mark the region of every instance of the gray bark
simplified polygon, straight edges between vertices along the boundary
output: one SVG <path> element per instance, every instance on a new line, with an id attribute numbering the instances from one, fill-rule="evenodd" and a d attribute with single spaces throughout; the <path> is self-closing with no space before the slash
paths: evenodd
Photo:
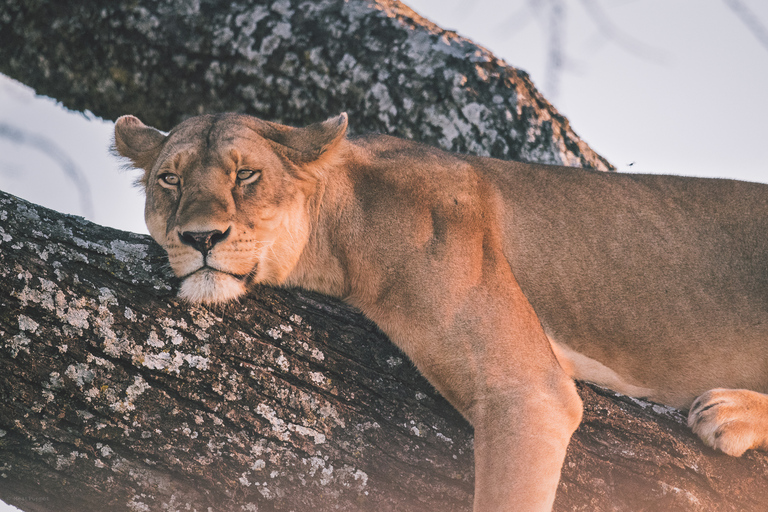
<path id="1" fill-rule="evenodd" d="M 0 7 L 0 71 L 77 110 L 88 110 L 110 120 L 128 112 L 161 129 L 169 129 L 187 116 L 210 112 L 240 111 L 278 122 L 301 125 L 348 111 L 353 133 L 382 132 L 418 140 L 447 149 L 497 157 L 607 169 L 612 167 L 577 137 L 566 120 L 538 93 L 525 73 L 505 64 L 486 50 L 423 19 L 399 2 L 388 0 L 255 1 L 251 0 L 85 1 L 5 0 Z"/>
<path id="2" fill-rule="evenodd" d="M 0 195 L 0 498 L 28 511 L 139 510 L 308 510 L 442 511 L 471 509 L 472 488 L 471 429 L 369 321 L 341 303 L 311 293 L 260 288 L 239 304 L 220 308 L 191 307 L 175 300 L 175 280 L 160 249 L 146 237 L 109 229 Z M 0 70 L 73 108 L 112 118 L 130 112 L 165 130 L 188 115 L 232 109 L 287 123 L 306 124 L 346 109 L 354 130 L 392 133 L 464 152 L 607 169 L 611 167 L 577 138 L 566 122 L 534 89 L 527 76 L 453 33 L 442 31 L 396 2 L 225 2 L 181 1 L 56 2 L 8 0 L 0 4 Z M 768 498 L 768 456 L 755 452 L 737 460 L 708 450 L 688 431 L 679 412 L 581 385 L 587 414 L 569 449 L 555 510 L 763 510 Z"/>
<path id="3" fill-rule="evenodd" d="M 28 510 L 188 510 L 343 510 L 458 510 L 469 502 L 472 490 L 470 429 L 370 322 L 345 305 L 314 294 L 262 288 L 238 304 L 219 308 L 192 307 L 175 299 L 175 282 L 163 253 L 150 238 L 101 227 L 2 195 L 0 199 L 0 362 L 2 366 L 0 418 L 0 498 Z M 421 506 L 422 489 L 432 489 L 429 506 Z"/>
<path id="4" fill-rule="evenodd" d="M 0 498 L 29 511 L 180 510 L 251 511 L 467 511 L 472 507 L 472 429 L 429 385 L 372 323 L 342 303 L 308 292 L 260 288 L 238 304 L 216 308 L 190 306 L 175 299 L 176 280 L 169 271 L 163 251 L 147 237 L 105 228 L 0 194 L 0 425 Z M 736 460 L 705 448 L 685 426 L 680 412 L 582 385 L 586 413 L 570 447 L 556 504 L 558 511 L 639 510 L 760 511 L 768 500 L 768 456 L 754 452 Z"/>

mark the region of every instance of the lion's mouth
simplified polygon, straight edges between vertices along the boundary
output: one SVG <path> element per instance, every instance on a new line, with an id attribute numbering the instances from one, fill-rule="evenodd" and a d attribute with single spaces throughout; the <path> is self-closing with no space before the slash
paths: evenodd
<path id="1" fill-rule="evenodd" d="M 201 273 L 213 273 L 226 275 L 241 281 L 245 281 L 252 272 L 244 274 L 239 274 L 213 267 L 209 265 L 205 264 L 197 269 L 179 277 L 183 280 L 188 278 L 196 274 Z"/>
<path id="2" fill-rule="evenodd" d="M 240 275 L 207 266 L 203 266 L 181 278 L 182 282 L 179 292 L 179 296 L 193 303 L 226 303 L 237 299 L 246 294 L 247 290 L 246 282 L 249 275 Z"/>

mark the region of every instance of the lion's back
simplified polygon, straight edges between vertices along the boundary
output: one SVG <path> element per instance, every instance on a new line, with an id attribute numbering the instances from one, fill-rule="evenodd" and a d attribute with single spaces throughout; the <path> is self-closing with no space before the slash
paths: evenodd
<path id="1" fill-rule="evenodd" d="M 768 185 L 735 181 L 652 175 L 627 175 L 540 166 L 511 165 L 510 176 L 503 179 L 504 195 L 509 206 L 506 222 L 507 257 L 517 278 L 548 333 L 554 339 L 600 361 L 611 359 L 613 369 L 643 386 L 661 389 L 656 399 L 668 402 L 684 402 L 701 391 L 717 386 L 768 389 L 768 340 Z"/>

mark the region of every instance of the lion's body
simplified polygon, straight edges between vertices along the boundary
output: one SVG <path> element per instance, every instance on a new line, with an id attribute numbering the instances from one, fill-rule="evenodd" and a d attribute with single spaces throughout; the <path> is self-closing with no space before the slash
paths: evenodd
<path id="1" fill-rule="evenodd" d="M 420 233 L 423 240 L 410 243 L 440 244 L 440 224 L 449 222 L 454 197 L 484 195 L 498 206 L 504 256 L 551 340 L 612 370 L 581 364 L 585 360 L 568 353 L 572 373 L 585 380 L 618 388 L 617 376 L 623 379 L 627 392 L 677 407 L 687 408 L 697 396 L 714 387 L 746 388 L 768 393 L 768 185 L 734 181 L 670 176 L 607 173 L 564 167 L 535 165 L 449 154 L 418 144 L 382 136 L 351 141 L 369 160 L 349 171 L 357 199 L 365 201 L 362 209 L 376 216 L 382 224 L 361 227 L 366 232 L 388 232 L 402 242 L 403 233 Z M 384 247 L 397 247 L 396 240 L 385 240 Z"/>
<path id="2" fill-rule="evenodd" d="M 768 231 L 768 185 L 725 180 L 646 175 L 609 174 L 583 170 L 511 164 L 516 171 L 504 173 L 505 195 L 521 217 L 510 213 L 507 224 L 510 235 L 507 252 L 514 273 L 532 304 L 566 371 L 575 378 L 594 382 L 633 396 L 644 397 L 690 411 L 688 423 L 706 444 L 736 456 L 751 448 L 768 449 Z"/>
<path id="3" fill-rule="evenodd" d="M 173 270 L 183 279 L 182 296 L 201 302 L 228 301 L 244 293 L 250 283 L 299 286 L 338 296 L 359 307 L 410 356 L 422 372 L 475 426 L 476 474 L 476 511 L 551 508 L 567 443 L 581 416 L 580 400 L 568 375 L 680 407 L 693 405 L 689 422 L 708 444 L 737 455 L 749 448 L 768 448 L 768 242 L 768 186 L 721 180 L 610 174 L 457 155 L 385 136 L 345 139 L 346 116 L 304 129 L 292 129 L 240 115 L 193 117 L 165 137 L 134 118 L 122 118 L 116 128 L 116 148 L 146 170 L 147 221 L 151 234 L 168 252 Z"/>
<path id="4" fill-rule="evenodd" d="M 747 388 L 768 393 L 768 185 L 731 181 L 647 175 L 628 175 L 503 162 L 496 173 L 507 208 L 505 216 L 505 252 L 520 285 L 533 306 L 549 338 L 608 366 L 629 384 L 648 389 L 647 398 L 686 409 L 697 396 L 714 387 Z M 601 385 L 601 379 L 577 368 L 577 374 Z"/>

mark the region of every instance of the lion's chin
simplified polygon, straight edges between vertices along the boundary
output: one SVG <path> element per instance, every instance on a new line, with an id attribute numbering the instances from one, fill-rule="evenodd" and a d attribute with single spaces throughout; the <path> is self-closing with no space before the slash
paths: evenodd
<path id="1" fill-rule="evenodd" d="M 212 304 L 229 302 L 238 298 L 246 293 L 246 287 L 244 281 L 232 275 L 208 269 L 204 269 L 196 272 L 183 280 L 179 293 L 181 298 L 193 303 L 199 303 Z"/>

